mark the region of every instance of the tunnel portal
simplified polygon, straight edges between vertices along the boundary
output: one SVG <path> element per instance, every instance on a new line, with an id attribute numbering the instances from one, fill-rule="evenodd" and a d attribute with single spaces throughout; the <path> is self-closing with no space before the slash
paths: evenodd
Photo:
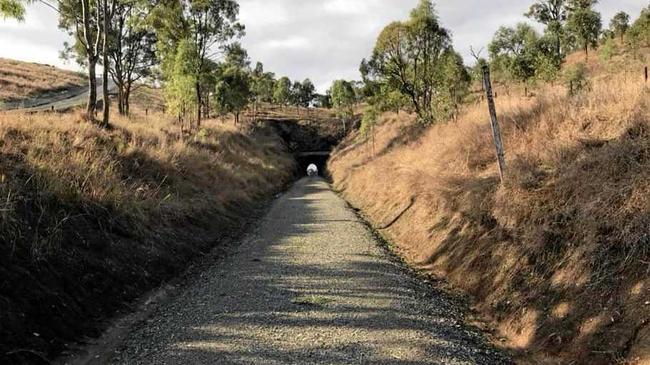
<path id="1" fill-rule="evenodd" d="M 273 126 L 277 133 L 282 137 L 291 153 L 296 157 L 297 176 L 305 176 L 307 167 L 311 164 L 315 164 L 318 168 L 320 176 L 328 177 L 327 168 L 327 162 L 333 149 L 346 135 L 342 122 L 334 119 L 330 120 L 313 121 L 307 120 L 275 119 L 267 119 L 266 122 Z"/>

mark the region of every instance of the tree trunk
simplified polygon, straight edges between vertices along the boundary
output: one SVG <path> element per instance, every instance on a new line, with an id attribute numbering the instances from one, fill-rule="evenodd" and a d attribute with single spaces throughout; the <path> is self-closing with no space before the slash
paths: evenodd
<path id="1" fill-rule="evenodd" d="M 94 120 L 97 100 L 96 79 L 96 65 L 97 59 L 95 50 L 93 46 L 91 34 L 90 9 L 89 0 L 81 0 L 82 11 L 83 33 L 83 38 L 85 43 L 88 65 L 88 86 L 89 84 L 88 98 L 86 112 L 86 116 L 88 120 Z"/>
<path id="2" fill-rule="evenodd" d="M 109 17 L 108 0 L 103 0 L 103 83 L 102 87 L 103 95 L 103 112 L 102 127 L 106 128 L 109 126 L 110 108 L 110 102 L 108 84 L 109 65 L 108 54 L 108 29 Z"/>
<path id="3" fill-rule="evenodd" d="M 588 61 L 588 44 L 585 44 L 584 50 L 585 52 L 585 60 Z"/>
<path id="4" fill-rule="evenodd" d="M 124 105 L 125 115 L 127 115 L 127 117 L 130 113 L 130 91 L 131 85 L 127 86 L 127 92 L 125 93 L 124 100 Z"/>
<path id="5" fill-rule="evenodd" d="M 93 56 L 89 55 L 88 58 L 88 81 L 89 85 L 87 106 L 86 111 L 86 115 L 89 120 L 93 120 L 95 115 L 97 100 L 97 91 L 96 68 L 96 61 Z"/>
<path id="6" fill-rule="evenodd" d="M 124 88 L 121 82 L 118 82 L 117 88 L 118 92 L 118 97 L 117 95 L 118 103 L 118 113 L 121 115 L 125 115 L 124 106 L 124 92 L 123 90 Z"/>
<path id="7" fill-rule="evenodd" d="M 201 124 L 202 116 L 202 109 L 201 111 L 202 105 L 202 99 L 200 83 L 197 81 L 195 85 L 196 90 L 197 102 L 197 128 L 200 128 Z"/>

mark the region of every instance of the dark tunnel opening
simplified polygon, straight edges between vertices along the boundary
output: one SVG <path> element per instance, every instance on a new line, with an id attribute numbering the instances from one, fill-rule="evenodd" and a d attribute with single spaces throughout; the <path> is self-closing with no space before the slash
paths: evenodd
<path id="1" fill-rule="evenodd" d="M 327 162 L 330 156 L 330 151 L 322 151 L 320 152 L 310 152 L 296 153 L 295 156 L 296 160 L 297 172 L 298 177 L 302 177 L 307 176 L 307 169 L 310 164 L 316 165 L 318 169 L 319 176 L 326 178 L 329 178 L 329 175 L 327 171 Z"/>

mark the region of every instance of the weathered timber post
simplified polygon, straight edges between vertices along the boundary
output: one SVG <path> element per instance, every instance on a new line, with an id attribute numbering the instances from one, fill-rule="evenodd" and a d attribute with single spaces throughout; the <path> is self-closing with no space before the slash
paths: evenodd
<path id="1" fill-rule="evenodd" d="M 498 123 L 495 105 L 492 90 L 489 67 L 485 64 L 483 67 L 483 78 L 491 121 L 491 125 L 498 162 L 499 172 L 501 182 L 503 182 L 504 176 L 504 172 L 506 167 L 505 160 L 505 154 L 501 136 L 500 128 Z"/>
<path id="2" fill-rule="evenodd" d="M 644 72 L 645 81 L 646 87 L 648 82 L 649 76 L 648 66 L 645 66 L 644 71 Z"/>

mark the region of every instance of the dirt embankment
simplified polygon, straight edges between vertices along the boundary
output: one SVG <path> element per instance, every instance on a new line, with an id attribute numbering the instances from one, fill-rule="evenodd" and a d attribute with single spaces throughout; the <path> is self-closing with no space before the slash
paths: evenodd
<path id="1" fill-rule="evenodd" d="M 19 102 L 36 97 L 53 97 L 71 90 L 77 90 L 82 89 L 87 86 L 86 78 L 81 73 L 59 69 L 52 66 L 47 65 L 0 58 L 0 104 L 5 103 L 19 106 Z"/>
<path id="2" fill-rule="evenodd" d="M 523 363 L 549 363 L 611 364 L 624 361 L 647 364 L 650 360 L 650 95 L 637 72 L 592 79 L 592 90 L 570 99 L 562 86 L 540 89 L 533 98 L 499 96 L 497 101 L 507 155 L 507 180 L 500 185 L 485 104 L 469 105 L 459 120 L 422 129 L 408 116 L 385 115 L 375 129 L 374 148 L 370 135 L 353 135 L 338 148 L 328 165 L 336 188 L 394 242 L 398 251 L 416 266 L 442 276 L 474 298 L 476 310 L 494 325 L 503 343 Z"/>
<path id="3" fill-rule="evenodd" d="M 115 117 L 113 130 L 107 131 L 77 121 L 74 114 L 50 115 L 1 114 L 0 122 L 0 363 L 39 363 L 51 358 L 68 343 L 99 331 L 97 324 L 143 292 L 178 274 L 191 260 L 215 247 L 221 238 L 231 234 L 262 201 L 280 190 L 293 178 L 294 162 L 280 138 L 270 129 L 245 130 L 209 121 L 195 135 L 179 138 L 178 128 L 156 115 L 129 120 Z"/>

